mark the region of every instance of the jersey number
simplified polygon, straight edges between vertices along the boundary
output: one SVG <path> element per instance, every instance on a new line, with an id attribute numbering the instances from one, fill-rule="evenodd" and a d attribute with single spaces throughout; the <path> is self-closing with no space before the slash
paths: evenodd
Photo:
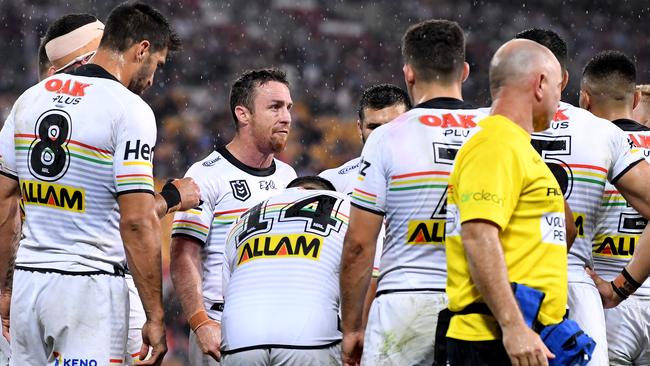
<path id="1" fill-rule="evenodd" d="M 448 165 L 452 165 L 461 146 L 461 144 L 446 144 L 433 142 L 434 158 L 434 163 Z M 446 219 L 447 196 L 448 188 L 446 187 L 432 214 L 430 219 Z"/>
<path id="2" fill-rule="evenodd" d="M 539 135 L 533 137 L 531 142 L 533 146 L 541 156 L 555 177 L 566 199 L 568 199 L 571 193 L 573 185 L 573 172 L 567 163 L 559 158 L 559 156 L 567 156 L 571 154 L 571 136 L 548 137 Z"/>
<path id="3" fill-rule="evenodd" d="M 70 155 L 67 144 L 70 138 L 71 128 L 70 116 L 66 112 L 59 110 L 49 110 L 41 115 L 38 120 L 35 127 L 35 138 L 30 145 L 28 153 L 28 167 L 32 175 L 42 180 L 53 182 L 64 176 L 68 168 L 70 161 Z"/>

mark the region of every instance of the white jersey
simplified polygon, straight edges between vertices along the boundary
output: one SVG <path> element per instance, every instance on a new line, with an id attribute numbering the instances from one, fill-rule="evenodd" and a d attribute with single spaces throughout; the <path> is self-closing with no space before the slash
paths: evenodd
<path id="1" fill-rule="evenodd" d="M 192 165 L 185 175 L 193 178 L 199 186 L 203 203 L 197 208 L 175 214 L 172 229 L 172 236 L 185 236 L 202 243 L 203 273 L 203 296 L 205 308 L 214 320 L 220 320 L 220 306 L 223 302 L 222 283 L 222 267 L 226 234 L 230 226 L 241 214 L 254 205 L 282 191 L 290 181 L 297 177 L 294 169 L 276 158 L 268 169 L 259 169 L 248 167 L 233 156 L 225 147 L 221 147 L 202 160 Z"/>
<path id="2" fill-rule="evenodd" d="M 357 157 L 336 168 L 326 170 L 320 173 L 319 176 L 327 180 L 333 184 L 337 192 L 339 192 L 351 196 L 353 191 L 357 176 L 361 158 Z M 382 250 L 385 233 L 385 225 L 382 224 L 380 232 L 378 235 L 373 266 L 372 277 L 378 277 Z"/>
<path id="3" fill-rule="evenodd" d="M 339 291 L 339 268 L 344 238 L 348 223 L 349 203 L 347 196 L 336 192 L 293 188 L 260 203 L 245 213 L 230 230 L 227 241 L 224 267 L 225 305 L 222 320 L 222 352 L 232 353 L 242 349 L 280 347 L 328 347 L 342 340 L 338 327 Z"/>
<path id="4" fill-rule="evenodd" d="M 331 182 L 336 189 L 336 191 L 344 194 L 351 195 L 353 190 L 356 179 L 361 158 L 357 157 L 336 168 L 326 170 L 320 173 L 319 176 Z"/>
<path id="5" fill-rule="evenodd" d="M 478 121 L 487 115 L 458 100 L 449 98 L 437 98 L 419 105 L 387 124 L 380 126 L 371 134 L 364 147 L 352 199 L 352 206 L 385 216 L 386 222 L 386 234 L 381 260 L 378 288 L 378 293 L 400 291 L 444 291 L 446 284 L 445 228 L 446 214 L 446 196 L 448 179 L 456 153 Z"/>
<path id="6" fill-rule="evenodd" d="M 611 183 L 607 182 L 601 204 L 600 213 L 597 220 L 593 242 L 594 270 L 607 280 L 613 280 L 627 264 L 633 255 L 635 246 L 648 221 L 627 203 L 621 194 Z M 611 122 L 622 130 L 626 132 L 636 147 L 640 149 L 647 160 L 650 155 L 650 129 L 631 120 L 620 119 Z M 650 296 L 650 279 L 646 281 L 635 293 L 637 295 Z"/>
<path id="7" fill-rule="evenodd" d="M 153 193 L 152 161 L 156 134 L 155 117 L 150 107 L 138 96 L 131 92 L 103 68 L 91 64 L 80 67 L 72 74 L 57 74 L 44 80 L 28 90 L 17 100 L 0 134 L 0 173 L 18 180 L 25 205 L 25 219 L 22 229 L 23 236 L 17 255 L 16 266 L 81 272 L 91 269 L 113 272 L 115 266 L 124 266 L 125 256 L 119 229 L 118 195 L 134 192 Z"/>
<path id="8" fill-rule="evenodd" d="M 574 216 L 578 234 L 570 250 L 568 259 L 569 273 L 569 281 L 584 281 L 584 266 L 592 266 L 592 240 L 595 234 L 597 220 L 607 181 L 614 183 L 636 164 L 643 160 L 643 154 L 637 149 L 631 149 L 630 142 L 626 134 L 609 121 L 597 117 L 585 110 L 562 102 L 554 117 L 550 128 L 545 131 L 532 134 L 533 145 L 546 162 L 553 173 L 558 180 Z"/>

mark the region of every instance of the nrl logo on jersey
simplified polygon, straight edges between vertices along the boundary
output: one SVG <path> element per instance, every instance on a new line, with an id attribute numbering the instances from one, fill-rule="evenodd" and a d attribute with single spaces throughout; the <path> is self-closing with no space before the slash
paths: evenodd
<path id="1" fill-rule="evenodd" d="M 247 183 L 245 180 L 234 180 L 229 182 L 232 189 L 233 196 L 238 200 L 244 201 L 251 197 L 251 193 Z"/>

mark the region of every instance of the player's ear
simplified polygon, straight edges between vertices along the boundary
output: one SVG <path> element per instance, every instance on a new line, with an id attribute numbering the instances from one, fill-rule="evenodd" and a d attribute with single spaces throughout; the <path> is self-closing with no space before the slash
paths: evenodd
<path id="1" fill-rule="evenodd" d="M 590 109 L 590 97 L 589 93 L 585 90 L 581 88 L 579 95 L 579 106 L 584 109 L 589 111 Z"/>
<path id="2" fill-rule="evenodd" d="M 55 66 L 51 65 L 48 69 L 46 74 L 46 78 L 51 76 L 55 74 L 57 69 Z"/>
<path id="3" fill-rule="evenodd" d="M 564 70 L 563 73 L 562 85 L 561 87 L 562 91 L 565 89 L 568 84 L 569 78 L 569 74 L 567 70 Z"/>
<path id="4" fill-rule="evenodd" d="M 550 87 L 550 85 L 548 82 L 546 75 L 543 73 L 541 73 L 535 78 L 534 83 L 535 83 L 534 88 L 534 95 L 535 98 L 538 102 L 544 99 L 545 88 Z"/>
<path id="5" fill-rule="evenodd" d="M 640 102 L 641 98 L 641 92 L 637 90 L 634 92 L 633 99 L 633 109 L 637 109 L 636 108 Z"/>
<path id="6" fill-rule="evenodd" d="M 466 81 L 470 73 L 470 67 L 468 63 L 464 61 L 463 66 L 462 77 L 461 81 L 464 82 Z"/>
<path id="7" fill-rule="evenodd" d="M 150 51 L 150 42 L 146 40 L 141 41 L 135 45 L 135 55 L 138 62 L 142 62 L 146 57 L 147 53 L 151 52 Z"/>
<path id="8" fill-rule="evenodd" d="M 407 86 L 412 86 L 415 82 L 415 73 L 413 69 L 409 64 L 405 64 L 403 67 L 403 71 L 405 79 Z"/>
<path id="9" fill-rule="evenodd" d="M 246 107 L 239 105 L 235 107 L 235 114 L 238 120 L 238 123 L 240 123 L 244 125 L 248 125 L 250 120 L 250 111 Z"/>
<path id="10" fill-rule="evenodd" d="M 360 119 L 357 119 L 357 120 L 356 124 L 358 129 L 359 135 L 363 142 L 363 125 Z"/>

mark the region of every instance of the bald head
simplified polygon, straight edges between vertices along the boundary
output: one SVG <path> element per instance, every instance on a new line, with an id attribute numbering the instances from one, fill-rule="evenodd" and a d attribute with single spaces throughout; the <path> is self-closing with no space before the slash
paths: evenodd
<path id="1" fill-rule="evenodd" d="M 548 74 L 557 72 L 561 76 L 561 69 L 559 63 L 551 51 L 545 47 L 533 41 L 525 39 L 515 39 L 506 43 L 498 49 L 492 59 L 489 70 L 490 86 L 492 97 L 494 98 L 501 88 L 508 85 L 512 85 L 523 86 L 522 81 L 534 78 L 540 74 Z"/>

